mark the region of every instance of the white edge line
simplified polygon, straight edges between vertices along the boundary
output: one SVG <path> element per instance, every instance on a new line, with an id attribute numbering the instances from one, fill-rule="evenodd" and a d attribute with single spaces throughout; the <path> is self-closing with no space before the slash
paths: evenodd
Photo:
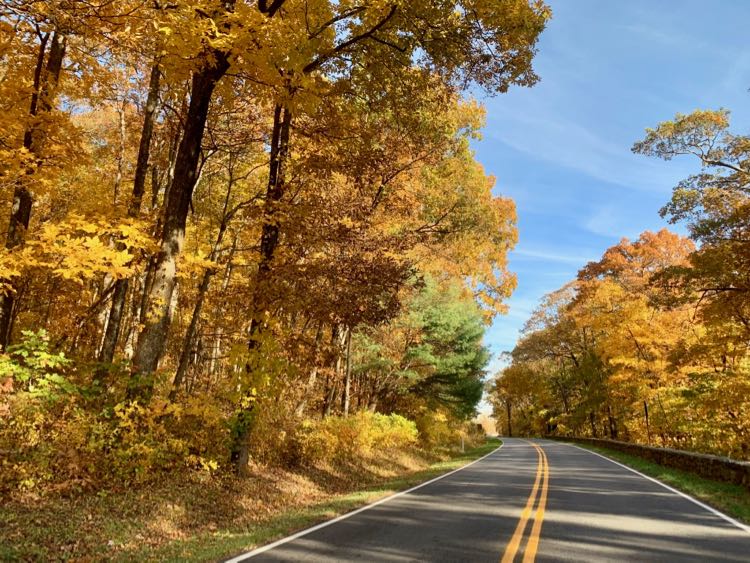
<path id="1" fill-rule="evenodd" d="M 413 487 L 407 490 L 399 492 L 329 520 L 303 530 L 294 534 L 253 550 L 224 561 L 224 563 L 237 563 L 241 562 L 279 546 L 341 521 L 401 496 L 405 495 L 449 476 L 473 465 L 498 452 L 503 447 L 504 443 L 487 454 L 469 463 L 449 472 Z"/>
<path id="2" fill-rule="evenodd" d="M 657 479 L 644 474 L 628 466 L 614 460 L 606 456 L 574 444 L 570 444 L 562 442 L 556 442 L 579 449 L 602 458 L 625 469 L 659 485 L 699 506 L 748 533 L 750 533 L 750 527 L 706 504 L 685 493 L 674 488 L 662 482 Z"/>

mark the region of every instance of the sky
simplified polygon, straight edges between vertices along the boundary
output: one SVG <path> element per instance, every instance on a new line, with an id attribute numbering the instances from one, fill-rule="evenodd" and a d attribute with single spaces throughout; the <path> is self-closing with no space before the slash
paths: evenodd
<path id="1" fill-rule="evenodd" d="M 498 355 L 513 348 L 523 325 L 543 295 L 573 279 L 579 269 L 625 237 L 634 239 L 643 231 L 669 226 L 657 212 L 669 200 L 672 187 L 681 179 L 698 170 L 698 163 L 688 158 L 667 162 L 630 153 L 630 146 L 644 136 L 645 128 L 696 109 L 726 108 L 732 111 L 732 131 L 750 133 L 750 41 L 746 25 L 750 20 L 750 1 L 632 0 L 621 2 L 597 0 L 547 0 L 554 14 L 542 36 L 534 66 L 541 80 L 532 88 L 513 88 L 506 94 L 483 100 L 488 112 L 482 140 L 473 144 L 477 158 L 496 179 L 495 193 L 515 199 L 518 216 L 519 242 L 510 257 L 510 269 L 518 275 L 518 287 L 509 302 L 510 312 L 496 319 L 484 338 L 494 355 L 489 371 L 492 375 L 503 365 Z"/>

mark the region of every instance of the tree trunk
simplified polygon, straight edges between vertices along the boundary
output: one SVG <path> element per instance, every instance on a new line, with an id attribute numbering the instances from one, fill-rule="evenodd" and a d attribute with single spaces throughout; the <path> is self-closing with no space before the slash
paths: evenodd
<path id="1" fill-rule="evenodd" d="M 511 409 L 512 409 L 511 401 L 507 399 L 506 404 L 507 421 L 508 431 L 508 437 L 512 437 Z"/>
<path id="2" fill-rule="evenodd" d="M 329 408 L 329 403 L 328 399 L 330 392 L 331 384 L 331 380 L 330 373 L 326 372 L 325 382 L 324 386 L 323 399 L 321 405 L 321 418 L 325 418 L 326 415 Z"/>
<path id="3" fill-rule="evenodd" d="M 264 207 L 264 218 L 260 243 L 260 257 L 251 306 L 252 315 L 249 333 L 248 347 L 251 351 L 257 347 L 257 336 L 262 328 L 263 315 L 268 303 L 268 294 L 271 283 L 271 262 L 279 241 L 279 227 L 276 215 L 278 204 L 285 192 L 285 168 L 289 147 L 289 140 L 292 116 L 290 110 L 284 106 L 277 104 L 274 109 L 274 117 L 271 141 L 269 165 L 269 176 Z M 232 460 L 238 473 L 242 472 L 248 461 L 250 427 L 247 425 L 240 428 L 234 437 Z M 251 406 L 247 408 L 240 407 L 239 418 L 249 419 Z M 251 369 L 248 363 L 246 370 Z M 250 401 L 243 401 L 252 405 Z"/>
<path id="4" fill-rule="evenodd" d="M 344 385 L 342 401 L 342 410 L 344 416 L 348 416 L 350 407 L 351 370 L 351 328 L 346 328 L 346 357 L 345 362 Z"/>
<path id="5" fill-rule="evenodd" d="M 229 67 L 227 53 L 213 50 L 205 66 L 193 75 L 190 102 L 183 135 L 178 152 L 174 179 L 165 206 L 164 225 L 161 240 L 161 248 L 156 258 L 153 283 L 148 292 L 148 311 L 145 324 L 139 336 L 134 356 L 128 395 L 132 399 L 148 399 L 153 391 L 153 375 L 163 354 L 172 318 L 172 306 L 176 280 L 176 264 L 183 245 L 187 217 L 195 183 L 202 139 L 211 98 L 216 85 Z"/>
<path id="6" fill-rule="evenodd" d="M 119 126 L 119 145 L 116 159 L 117 169 L 114 183 L 113 204 L 117 205 L 120 190 L 122 182 L 125 157 L 126 129 L 126 122 L 125 117 L 126 103 L 124 98 L 118 110 Z"/>
<path id="7" fill-rule="evenodd" d="M 607 405 L 608 420 L 610 437 L 615 441 L 618 437 L 618 431 L 617 422 L 615 418 L 613 417 L 611 407 L 610 405 Z"/>
<path id="8" fill-rule="evenodd" d="M 66 47 L 66 37 L 54 30 L 46 66 L 44 66 L 45 51 L 49 35 L 45 34 L 41 39 L 34 76 L 34 84 L 29 110 L 30 122 L 24 134 L 23 145 L 35 158 L 36 166 L 40 165 L 44 132 L 36 117 L 51 110 L 62 68 Z M 33 201 L 33 197 L 26 184 L 28 179 L 20 178 L 15 187 L 5 246 L 9 250 L 22 244 L 29 226 Z M 4 350 L 10 342 L 12 322 L 15 312 L 15 287 L 0 298 L 0 351 Z M 32 174 L 34 169 L 32 167 L 27 174 Z"/>
<path id="9" fill-rule="evenodd" d="M 330 349 L 334 351 L 334 355 L 329 362 L 329 369 L 326 378 L 326 385 L 322 410 L 322 414 L 324 418 L 331 414 L 338 388 L 338 378 L 340 366 L 340 357 L 338 345 L 339 337 L 339 329 L 338 325 L 333 325 L 331 330 Z M 329 376 L 332 370 L 333 376 Z"/>
<path id="10" fill-rule="evenodd" d="M 221 350 L 221 344 L 223 336 L 223 326 L 218 326 L 214 337 L 209 368 L 209 378 L 207 384 L 207 391 L 209 387 L 210 381 L 216 373 L 219 362 L 219 358 Z M 222 284 L 222 293 L 226 294 L 231 278 L 233 268 L 232 261 L 237 245 L 237 235 L 235 232 L 229 254 Z"/>
<path id="11" fill-rule="evenodd" d="M 274 117 L 271 142 L 269 165 L 269 175 L 263 212 L 264 216 L 260 244 L 260 257 L 253 295 L 252 311 L 254 316 L 251 320 L 249 347 L 254 348 L 254 338 L 259 330 L 264 309 L 267 305 L 271 279 L 271 262 L 279 241 L 279 235 L 280 231 L 276 216 L 278 209 L 278 204 L 285 192 L 286 164 L 289 148 L 289 141 L 292 117 L 290 111 L 286 107 L 277 104 L 274 109 Z"/>
<path id="12" fill-rule="evenodd" d="M 198 290 L 195 304 L 188 329 L 185 336 L 182 350 L 178 366 L 169 396 L 170 400 L 174 400 L 187 370 L 188 364 L 202 309 L 211 279 L 216 271 L 208 268 L 204 273 Z M 226 230 L 226 221 L 223 221 L 213 249 L 209 257 L 210 260 L 215 260 L 217 251 L 223 239 L 224 234 Z"/>
<path id="13" fill-rule="evenodd" d="M 201 312 L 211 279 L 216 272 L 212 269 L 207 269 L 204 273 L 199 289 L 190 323 L 184 341 L 178 366 L 169 396 L 170 400 L 174 400 L 186 372 Z M 229 175 L 226 194 L 222 212 L 222 218 L 216 238 L 209 256 L 209 260 L 213 261 L 217 259 L 220 247 L 227 229 L 232 213 L 229 209 L 234 181 L 234 170 L 230 155 Z"/>
<path id="14" fill-rule="evenodd" d="M 149 87 L 145 109 L 133 186 L 131 197 L 128 208 L 128 217 L 133 218 L 140 216 L 141 204 L 145 190 L 145 182 L 147 174 L 151 140 L 153 135 L 160 84 L 160 72 L 158 64 L 155 63 L 152 67 L 150 76 Z M 126 298 L 130 282 L 128 278 L 123 278 L 116 281 L 102 348 L 98 360 L 103 363 L 108 364 L 112 362 L 121 327 Z M 98 370 L 97 375 L 103 375 L 102 371 Z"/>
<path id="15" fill-rule="evenodd" d="M 313 348 L 313 364 L 305 388 L 303 396 L 295 411 L 295 414 L 298 418 L 303 416 L 307 405 L 307 401 L 314 391 L 316 381 L 319 368 L 317 358 L 317 354 L 322 338 L 323 328 L 323 324 L 321 321 L 317 327 Z"/>
<path id="16" fill-rule="evenodd" d="M 202 309 L 213 272 L 208 268 L 204 273 L 197 294 L 196 301 L 188 328 L 185 337 L 178 365 L 169 395 L 169 400 L 174 400 L 181 384 L 187 371 L 195 337 Z"/>
<path id="17" fill-rule="evenodd" d="M 332 414 L 333 407 L 336 396 L 338 392 L 338 387 L 339 381 L 334 377 L 328 393 L 325 400 L 323 411 L 323 416 L 326 417 Z"/>

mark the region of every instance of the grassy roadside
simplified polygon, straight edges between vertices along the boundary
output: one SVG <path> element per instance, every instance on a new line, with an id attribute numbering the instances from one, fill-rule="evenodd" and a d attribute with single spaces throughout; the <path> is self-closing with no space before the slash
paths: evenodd
<path id="1" fill-rule="evenodd" d="M 156 551 L 145 551 L 128 554 L 127 559 L 170 561 L 195 560 L 199 561 L 216 560 L 243 552 L 279 539 L 300 530 L 345 513 L 399 491 L 404 490 L 460 467 L 492 451 L 500 445 L 501 441 L 497 439 L 490 439 L 485 445 L 469 450 L 449 460 L 436 463 L 428 468 L 406 476 L 389 480 L 375 486 L 345 494 L 338 495 L 327 501 L 307 507 L 288 510 L 252 528 L 228 529 L 201 536 L 194 537 L 168 545 Z"/>
<path id="2" fill-rule="evenodd" d="M 750 491 L 741 486 L 707 479 L 688 472 L 663 466 L 626 453 L 581 443 L 576 443 L 579 447 L 599 453 L 628 466 L 644 474 L 654 478 L 705 503 L 746 524 L 750 524 Z"/>
<path id="3" fill-rule="evenodd" d="M 452 454 L 436 462 L 417 454 L 388 456 L 334 473 L 321 471 L 303 474 L 260 467 L 248 479 L 225 482 L 171 483 L 141 491 L 131 490 L 48 500 L 42 498 L 0 505 L 0 560 L 171 561 L 216 561 L 254 548 L 436 477 L 466 464 L 492 451 L 502 443 L 494 439 L 462 454 Z"/>

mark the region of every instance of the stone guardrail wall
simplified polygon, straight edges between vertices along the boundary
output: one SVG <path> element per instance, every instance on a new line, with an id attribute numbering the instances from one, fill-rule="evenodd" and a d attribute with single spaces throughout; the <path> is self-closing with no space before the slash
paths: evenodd
<path id="1" fill-rule="evenodd" d="M 750 462 L 737 461 L 729 458 L 666 448 L 653 447 L 606 439 L 584 438 L 571 438 L 555 437 L 551 439 L 569 442 L 577 442 L 619 451 L 639 457 L 665 466 L 690 472 L 709 479 L 742 485 L 750 490 Z"/>

